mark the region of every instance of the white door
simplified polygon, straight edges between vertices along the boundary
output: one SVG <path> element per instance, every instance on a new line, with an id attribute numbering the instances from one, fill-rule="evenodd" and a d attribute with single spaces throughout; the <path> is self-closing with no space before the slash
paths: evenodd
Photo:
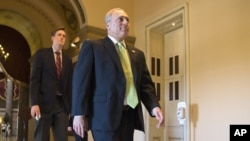
<path id="1" fill-rule="evenodd" d="M 146 26 L 146 43 L 148 59 L 148 62 L 151 62 L 149 67 L 151 71 L 151 75 L 153 80 L 155 84 L 157 96 L 159 97 L 161 106 L 164 113 L 165 120 L 164 127 L 159 129 L 155 129 L 155 119 L 151 118 L 145 114 L 146 128 L 146 133 L 148 134 L 146 137 L 146 141 L 189 141 L 189 122 L 188 114 L 189 116 L 188 101 L 188 62 L 188 42 L 188 38 L 187 20 L 186 22 L 187 14 L 187 5 L 182 5 L 184 6 L 179 7 L 154 20 Z"/>
<path id="2" fill-rule="evenodd" d="M 185 114 L 186 107 L 185 100 L 186 102 L 185 93 L 185 43 L 184 28 L 182 27 L 180 28 L 175 30 L 165 35 L 164 40 L 165 72 L 165 82 L 164 80 L 165 88 L 165 141 L 184 141 L 184 133 L 186 122 L 186 112 Z"/>

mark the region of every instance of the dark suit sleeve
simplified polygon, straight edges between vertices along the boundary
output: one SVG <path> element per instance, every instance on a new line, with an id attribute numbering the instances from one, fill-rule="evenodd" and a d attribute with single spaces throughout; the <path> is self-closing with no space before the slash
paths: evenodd
<path id="1" fill-rule="evenodd" d="M 141 71 L 141 75 L 140 92 L 140 96 L 143 103 L 150 115 L 152 116 L 152 112 L 153 108 L 158 107 L 160 107 L 159 100 L 157 96 L 156 95 L 156 91 L 154 85 L 154 84 L 150 75 L 143 52 L 139 52 L 141 53 L 137 56 L 139 56 Z"/>
<path id="2" fill-rule="evenodd" d="M 32 62 L 31 68 L 30 85 L 31 102 L 31 106 L 36 105 L 38 105 L 39 93 L 40 81 L 42 80 L 40 80 L 42 76 L 42 51 L 40 50 L 38 50 L 36 54 L 35 54 L 33 59 Z"/>
<path id="3" fill-rule="evenodd" d="M 89 99 L 88 101 L 89 95 L 90 87 L 89 87 L 91 83 L 91 79 L 93 75 L 93 64 L 94 59 L 93 58 L 93 54 L 92 45 L 90 41 L 85 41 L 82 46 L 80 53 L 78 57 L 78 60 L 75 67 L 73 72 L 72 89 L 72 114 L 73 116 L 78 115 L 88 115 L 88 111 Z"/>

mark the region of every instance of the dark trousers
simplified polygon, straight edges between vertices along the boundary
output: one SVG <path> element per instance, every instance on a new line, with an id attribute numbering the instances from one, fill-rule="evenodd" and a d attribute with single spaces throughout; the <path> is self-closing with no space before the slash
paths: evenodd
<path id="1" fill-rule="evenodd" d="M 34 141 L 49 141 L 50 135 L 50 128 L 52 128 L 53 135 L 54 137 L 54 141 L 68 141 L 68 133 L 67 128 L 69 123 L 68 116 L 63 101 L 63 99 L 59 97 L 60 98 L 57 98 L 56 104 L 51 113 L 47 114 L 41 113 L 41 118 L 37 121 L 36 119 L 35 126 L 36 124 L 34 136 Z"/>
<path id="2" fill-rule="evenodd" d="M 115 131 L 99 131 L 93 130 L 91 131 L 94 139 L 96 141 L 133 141 L 134 132 L 135 122 L 134 120 L 135 112 L 133 109 L 129 108 L 125 108 L 123 111 L 123 114 L 121 124 L 119 128 Z"/>

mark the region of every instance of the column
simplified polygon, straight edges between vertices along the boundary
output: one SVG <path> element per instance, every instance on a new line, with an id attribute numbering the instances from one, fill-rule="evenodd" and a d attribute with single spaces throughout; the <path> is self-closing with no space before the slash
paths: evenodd
<path id="1" fill-rule="evenodd" d="M 13 94 L 13 81 L 11 79 L 7 78 L 7 82 L 6 93 L 6 112 L 7 112 L 9 116 L 9 121 L 12 128 L 12 108 Z"/>

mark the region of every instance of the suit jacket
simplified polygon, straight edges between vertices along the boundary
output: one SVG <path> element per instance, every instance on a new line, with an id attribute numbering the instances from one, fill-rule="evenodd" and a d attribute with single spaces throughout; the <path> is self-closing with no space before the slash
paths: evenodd
<path id="1" fill-rule="evenodd" d="M 72 75 L 73 71 L 72 66 L 72 60 L 62 53 L 62 68 L 61 81 L 58 81 L 57 77 L 55 60 L 54 57 L 54 53 L 52 47 L 48 48 L 44 48 L 37 51 L 32 61 L 31 71 L 30 84 L 31 105 L 39 105 L 40 107 L 40 111 L 43 113 L 48 113 L 52 110 L 56 100 L 57 87 L 60 86 L 62 94 L 63 100 L 67 109 L 68 114 L 71 110 L 71 106 L 72 82 Z"/>
<path id="2" fill-rule="evenodd" d="M 77 63 L 74 70 L 73 79 L 72 115 L 84 115 L 88 117 L 89 123 L 89 128 L 95 130 L 115 130 L 119 127 L 123 111 L 126 83 L 125 75 L 124 75 L 121 63 L 113 42 L 107 37 L 103 39 L 95 41 L 86 40 L 82 46 Z M 148 70 L 143 52 L 133 47 L 127 46 L 129 55 L 135 84 L 139 100 L 141 100 L 150 114 L 153 108 L 159 105 L 158 98 L 156 97 L 154 85 L 152 81 Z M 137 114 L 135 118 L 137 124 L 135 129 L 144 130 L 142 107 L 140 103 L 135 109 Z"/>

